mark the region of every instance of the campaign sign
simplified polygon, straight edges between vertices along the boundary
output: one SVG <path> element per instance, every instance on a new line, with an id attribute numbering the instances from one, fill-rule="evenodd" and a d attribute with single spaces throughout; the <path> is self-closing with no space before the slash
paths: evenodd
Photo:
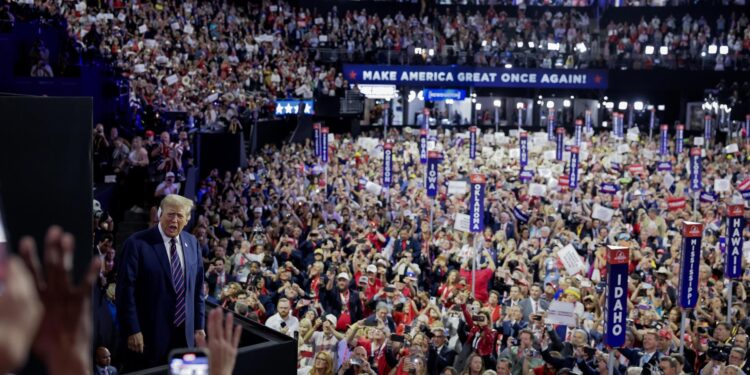
<path id="1" fill-rule="evenodd" d="M 321 149 L 320 146 L 321 145 L 320 138 L 320 132 L 321 124 L 319 123 L 314 123 L 313 126 L 314 148 L 316 158 L 320 156 Z"/>
<path id="2" fill-rule="evenodd" d="M 666 124 L 662 124 L 660 128 L 661 132 L 660 133 L 660 155 L 665 156 L 668 154 L 668 125 Z"/>
<path id="3" fill-rule="evenodd" d="M 448 99 L 460 101 L 465 99 L 466 91 L 459 89 L 427 89 L 427 88 L 423 90 L 423 95 L 426 101 L 444 101 Z"/>
<path id="4" fill-rule="evenodd" d="M 427 195 L 432 198 L 434 198 L 437 196 L 438 186 L 438 165 L 441 158 L 440 152 L 436 151 L 429 151 L 428 153 L 427 174 L 426 179 Z"/>
<path id="5" fill-rule="evenodd" d="M 698 191 L 702 189 L 702 162 L 701 149 L 697 147 L 693 147 L 690 151 L 690 189 L 693 191 Z"/>
<path id="6" fill-rule="evenodd" d="M 534 172 L 530 170 L 522 170 L 519 175 L 519 179 L 523 182 L 527 182 L 533 179 L 534 175 Z"/>
<path id="7" fill-rule="evenodd" d="M 579 178 L 579 146 L 572 146 L 570 152 L 570 161 L 569 186 L 572 191 L 578 186 Z"/>
<path id="8" fill-rule="evenodd" d="M 726 252 L 726 259 L 725 264 L 726 266 L 725 273 L 728 278 L 734 279 L 742 277 L 743 273 L 742 265 L 743 247 L 743 230 L 745 225 L 744 218 L 744 205 L 739 204 L 728 206 L 728 219 L 727 228 L 728 248 Z"/>
<path id="9" fill-rule="evenodd" d="M 555 114 L 553 109 L 549 110 L 547 126 L 548 140 L 550 141 L 554 141 L 555 139 Z"/>
<path id="10" fill-rule="evenodd" d="M 520 133 L 519 144 L 520 152 L 519 161 L 522 168 L 528 164 L 528 135 L 525 131 Z"/>
<path id="11" fill-rule="evenodd" d="M 606 194 L 612 195 L 616 194 L 619 189 L 618 185 L 617 185 L 613 183 L 602 183 L 600 186 L 599 192 Z"/>
<path id="12" fill-rule="evenodd" d="M 626 336 L 627 326 L 627 301 L 628 279 L 628 268 L 630 259 L 628 247 L 614 246 L 608 246 L 607 257 L 607 279 L 606 300 L 605 323 L 605 344 L 611 347 L 620 347 L 624 345 Z"/>
<path id="13" fill-rule="evenodd" d="M 486 178 L 483 174 L 472 174 L 470 177 L 470 185 L 471 191 L 469 204 L 470 228 L 472 233 L 478 233 L 483 231 L 484 227 L 484 201 Z"/>
<path id="14" fill-rule="evenodd" d="M 697 303 L 699 295 L 698 283 L 699 279 L 699 270 L 701 251 L 701 244 L 703 228 L 703 223 L 689 222 L 685 221 L 683 225 L 682 254 L 680 269 L 679 292 L 679 306 L 684 309 L 689 308 L 694 308 Z"/>
<path id="15" fill-rule="evenodd" d="M 556 160 L 560 161 L 563 160 L 563 155 L 564 147 L 563 140 L 565 132 L 565 129 L 562 127 L 558 127 L 556 133 Z"/>
<path id="16" fill-rule="evenodd" d="M 329 128 L 327 127 L 322 127 L 321 129 L 320 136 L 321 158 L 321 159 L 323 163 L 327 163 L 329 155 L 328 154 L 329 150 L 328 149 L 328 140 Z"/>
<path id="17" fill-rule="evenodd" d="M 585 112 L 584 123 L 585 121 L 586 132 L 589 133 L 592 131 L 592 117 L 591 112 L 590 110 L 586 110 Z"/>
<path id="18" fill-rule="evenodd" d="M 473 126 L 469 128 L 469 147 L 470 159 L 475 161 L 476 157 L 477 135 L 477 126 Z"/>
<path id="19" fill-rule="evenodd" d="M 427 162 L 427 133 L 428 133 L 427 129 L 422 128 L 424 129 L 420 129 L 419 147 L 420 163 L 421 164 L 426 164 Z"/>
<path id="20" fill-rule="evenodd" d="M 661 172 L 668 171 L 666 172 L 672 171 L 672 166 L 671 162 L 667 161 L 657 162 L 657 171 L 663 171 Z"/>
<path id="21" fill-rule="evenodd" d="M 676 127 L 675 149 L 676 154 L 680 155 L 683 151 L 684 141 L 684 125 L 679 123 Z"/>
<path id="22" fill-rule="evenodd" d="M 383 186 L 390 187 L 392 183 L 392 163 L 393 143 L 385 143 L 383 147 Z"/>
<path id="23" fill-rule="evenodd" d="M 707 142 L 709 142 L 711 138 L 712 134 L 712 120 L 710 115 L 705 115 L 704 118 L 704 137 Z"/>
<path id="24" fill-rule="evenodd" d="M 575 122 L 575 134 L 574 132 L 575 144 L 576 146 L 580 146 L 581 142 L 582 127 L 583 125 L 582 121 L 578 118 Z"/>

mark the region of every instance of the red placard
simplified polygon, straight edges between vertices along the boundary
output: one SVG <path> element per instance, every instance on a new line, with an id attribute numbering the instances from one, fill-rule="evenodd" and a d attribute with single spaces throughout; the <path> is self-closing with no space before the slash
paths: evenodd
<path id="1" fill-rule="evenodd" d="M 481 174 L 471 174 L 470 177 L 470 183 L 475 184 L 484 184 L 486 183 L 486 179 L 485 175 Z"/>
<path id="2" fill-rule="evenodd" d="M 703 225 L 702 223 L 692 222 L 683 222 L 683 237 L 688 238 L 698 238 L 702 237 Z"/>
<path id="3" fill-rule="evenodd" d="M 620 246 L 608 246 L 607 258 L 608 264 L 628 264 L 630 260 L 629 248 Z"/>
<path id="4" fill-rule="evenodd" d="M 702 154 L 701 149 L 698 147 L 692 147 L 690 151 L 690 156 L 701 156 Z"/>
<path id="5" fill-rule="evenodd" d="M 744 209 L 745 211 L 744 205 L 739 204 L 737 205 L 729 205 L 727 208 L 729 218 L 730 217 L 743 217 L 744 215 Z"/>
<path id="6" fill-rule="evenodd" d="M 437 159 L 441 157 L 441 153 L 438 151 L 428 151 L 428 158 L 433 159 Z"/>

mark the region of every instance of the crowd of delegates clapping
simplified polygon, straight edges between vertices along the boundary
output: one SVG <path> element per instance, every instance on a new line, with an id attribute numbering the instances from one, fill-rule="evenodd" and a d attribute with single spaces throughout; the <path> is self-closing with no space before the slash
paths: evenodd
<path id="1" fill-rule="evenodd" d="M 732 13 L 727 17 L 721 15 L 716 19 L 708 20 L 703 16 L 686 13 L 682 17 L 668 16 L 665 20 L 655 16 L 650 19 L 643 18 L 637 23 L 620 23 L 610 22 L 606 27 L 607 39 L 604 54 L 612 67 L 625 67 L 639 69 L 649 69 L 659 66 L 671 68 L 730 70 L 747 70 L 750 66 L 750 23 L 746 13 Z M 667 55 L 662 55 L 660 50 L 663 46 L 668 49 Z"/>
<path id="2" fill-rule="evenodd" d="M 530 194 L 529 185 L 518 180 L 517 142 L 509 137 L 481 137 L 481 157 L 471 162 L 465 135 L 439 131 L 433 147 L 445 155 L 439 167 L 439 192 L 435 203 L 425 196 L 415 134 L 411 132 L 390 131 L 396 150 L 393 161 L 394 183 L 387 192 L 372 188 L 382 174 L 382 142 L 375 138 L 338 136 L 331 140 L 327 174 L 317 162 L 310 143 L 264 148 L 250 159 L 248 168 L 212 174 L 201 181 L 194 231 L 206 255 L 206 289 L 209 300 L 298 339 L 300 373 L 482 374 L 487 369 L 502 374 L 606 373 L 607 348 L 602 341 L 604 330 L 602 282 L 606 279 L 605 245 L 630 247 L 627 344 L 616 352 L 616 373 L 666 373 L 740 374 L 746 363 L 748 317 L 746 280 L 734 283 L 733 311 L 726 324 L 727 282 L 723 275 L 723 258 L 718 239 L 724 232 L 727 201 L 742 198 L 734 189 L 714 201 L 670 210 L 665 198 L 687 196 L 686 155 L 668 157 L 674 167 L 670 173 L 655 170 L 658 147 L 653 141 L 630 142 L 627 151 L 606 134 L 585 137 L 580 189 L 571 191 L 554 183 L 564 165 L 541 158 L 547 140 L 531 147 L 531 166 L 551 170 L 551 178 L 536 176 L 533 182 L 547 185 L 546 195 Z M 676 304 L 683 221 L 696 221 L 705 224 L 699 279 L 700 304 L 688 313 L 684 354 L 679 355 L 680 310 Z M 474 237 L 454 229 L 455 213 L 467 213 L 466 194 L 447 190 L 447 181 L 464 180 L 475 170 L 488 176 L 484 233 Z M 750 176 L 745 143 L 741 142 L 738 153 L 724 154 L 720 145 L 705 148 L 703 183 L 709 193 L 716 178 L 730 178 L 733 185 Z M 546 324 L 548 308 L 558 300 L 574 305 L 576 325 L 564 331 Z M 583 272 L 569 275 L 556 254 L 570 243 L 585 264 Z M 615 210 L 610 222 L 591 218 L 596 204 Z M 646 165 L 644 174 L 632 175 L 613 161 Z M 600 187 L 604 181 L 620 185 L 617 194 L 607 194 Z M 472 247 L 477 246 L 476 280 L 472 280 Z"/>

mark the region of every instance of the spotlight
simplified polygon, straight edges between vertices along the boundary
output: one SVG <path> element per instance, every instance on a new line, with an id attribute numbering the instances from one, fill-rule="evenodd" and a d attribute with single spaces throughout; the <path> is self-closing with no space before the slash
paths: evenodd
<path id="1" fill-rule="evenodd" d="M 433 50 L 435 49 L 429 49 L 428 54 L 430 56 L 434 56 L 435 51 Z"/>
<path id="2" fill-rule="evenodd" d="M 581 53 L 585 53 L 587 52 L 587 48 L 583 42 L 579 42 L 576 46 L 576 49 Z"/>
<path id="3" fill-rule="evenodd" d="M 525 108 L 525 104 L 522 102 L 518 102 L 516 106 L 518 110 L 519 109 L 523 109 Z"/>
<path id="4" fill-rule="evenodd" d="M 563 106 L 566 108 L 569 108 L 571 105 L 571 101 L 567 99 L 566 98 L 563 102 Z"/>
<path id="5" fill-rule="evenodd" d="M 711 54 L 716 54 L 718 49 L 717 45 L 711 44 L 713 45 L 709 45 L 708 49 L 708 53 Z"/>
<path id="6" fill-rule="evenodd" d="M 535 48 L 535 43 L 532 41 L 528 42 L 528 44 L 529 48 L 533 48 L 531 49 Z"/>
<path id="7" fill-rule="evenodd" d="M 654 46 L 648 45 L 645 48 L 645 54 L 648 55 L 652 55 L 654 52 Z"/>
<path id="8" fill-rule="evenodd" d="M 549 42 L 547 46 L 547 49 L 551 51 L 558 51 L 560 47 L 559 43 L 553 42 Z"/>
<path id="9" fill-rule="evenodd" d="M 423 54 L 422 53 L 422 48 L 418 47 L 417 46 L 414 50 L 414 54 L 417 55 Z"/>
<path id="10" fill-rule="evenodd" d="M 727 55 L 729 53 L 729 49 L 728 46 L 724 45 L 722 45 L 719 49 L 720 54 L 723 55 Z"/>
<path id="11" fill-rule="evenodd" d="M 620 110 L 626 110 L 628 107 L 628 103 L 625 101 L 621 101 L 620 103 L 619 101 L 618 108 Z"/>
<path id="12" fill-rule="evenodd" d="M 502 101 L 497 99 L 493 101 L 493 103 L 494 107 L 498 108 L 501 107 L 502 103 Z"/>
<path id="13" fill-rule="evenodd" d="M 661 46 L 659 49 L 660 56 L 661 55 L 667 55 L 668 53 L 668 47 L 666 46 Z"/>
<path id="14" fill-rule="evenodd" d="M 546 108 L 551 109 L 555 108 L 553 107 L 555 106 L 553 101 L 552 100 L 548 100 L 546 103 Z"/>
<path id="15" fill-rule="evenodd" d="M 513 68 L 513 65 L 509 63 L 507 63 L 503 66 L 507 69 L 509 69 Z"/>
<path id="16" fill-rule="evenodd" d="M 641 101 L 637 101 L 633 103 L 633 108 L 638 111 L 642 111 L 644 108 L 644 103 Z"/>
<path id="17" fill-rule="evenodd" d="M 518 41 L 517 43 L 517 47 L 519 48 L 523 48 L 523 41 Z"/>
<path id="18" fill-rule="evenodd" d="M 609 110 L 612 110 L 614 107 L 614 103 L 608 101 L 603 103 L 605 108 Z"/>
<path id="19" fill-rule="evenodd" d="M 450 105 L 454 104 L 454 100 L 452 99 L 446 99 L 445 102 L 446 105 Z"/>
<path id="20" fill-rule="evenodd" d="M 475 106 L 475 110 L 479 111 L 480 109 L 481 111 L 482 105 L 481 103 L 480 103 L 476 103 Z"/>

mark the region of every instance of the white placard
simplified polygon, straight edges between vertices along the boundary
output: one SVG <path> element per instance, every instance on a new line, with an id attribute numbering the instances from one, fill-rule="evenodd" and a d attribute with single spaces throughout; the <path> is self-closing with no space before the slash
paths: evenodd
<path id="1" fill-rule="evenodd" d="M 177 75 L 175 74 L 174 74 L 165 78 L 167 84 L 171 86 L 171 85 L 175 84 L 179 80 Z"/>
<path id="2" fill-rule="evenodd" d="M 645 149 L 644 149 L 641 151 L 643 156 L 646 160 L 652 160 L 654 157 L 653 151 Z"/>
<path id="3" fill-rule="evenodd" d="M 205 101 L 210 103 L 215 101 L 219 98 L 219 94 L 217 92 L 206 97 Z"/>
<path id="4" fill-rule="evenodd" d="M 466 214 L 458 213 L 457 213 L 455 217 L 454 225 L 454 229 L 463 232 L 469 233 L 470 231 L 470 216 Z"/>
<path id="5" fill-rule="evenodd" d="M 324 19 L 321 17 L 317 17 L 315 20 L 315 24 L 318 25 L 322 24 L 324 23 Z"/>
<path id="6" fill-rule="evenodd" d="M 520 149 L 516 148 L 509 150 L 509 158 L 514 159 L 519 159 L 520 157 Z"/>
<path id="7" fill-rule="evenodd" d="M 546 195 L 546 189 L 545 185 L 536 183 L 531 183 L 529 186 L 529 195 L 534 196 L 542 197 Z"/>
<path id="8" fill-rule="evenodd" d="M 183 28 L 183 32 L 186 34 L 193 34 L 194 30 L 193 26 L 192 25 L 188 23 Z"/>
<path id="9" fill-rule="evenodd" d="M 668 173 L 664 176 L 663 183 L 664 188 L 669 188 L 674 184 L 675 180 L 675 179 L 671 173 Z"/>
<path id="10" fill-rule="evenodd" d="M 537 170 L 540 177 L 547 178 L 551 177 L 552 175 L 552 171 L 548 168 L 538 168 Z"/>
<path id="11" fill-rule="evenodd" d="M 495 137 L 491 134 L 484 134 L 482 137 L 483 142 L 486 144 L 493 145 L 495 142 Z"/>
<path id="12" fill-rule="evenodd" d="M 714 182 L 714 191 L 717 192 L 725 192 L 729 191 L 731 186 L 730 181 L 729 179 L 716 179 Z"/>
<path id="13" fill-rule="evenodd" d="M 577 318 L 575 312 L 575 304 L 568 302 L 556 301 L 552 301 L 549 305 L 545 319 L 545 324 L 560 325 L 564 325 L 570 327 L 576 327 L 577 323 Z"/>
<path id="14" fill-rule="evenodd" d="M 592 218 L 600 220 L 604 222 L 610 222 L 614 214 L 614 210 L 600 205 L 599 204 L 595 204 L 592 211 Z"/>
<path id="15" fill-rule="evenodd" d="M 368 181 L 365 187 L 365 190 L 370 193 L 374 195 L 378 196 L 380 195 L 382 190 L 382 186 L 378 184 Z"/>
<path id="16" fill-rule="evenodd" d="M 549 151 L 544 151 L 542 155 L 543 160 L 554 160 L 556 157 L 556 151 L 554 150 L 547 150 Z"/>
<path id="17" fill-rule="evenodd" d="M 138 64 L 134 65 L 134 73 L 143 73 L 146 71 L 145 64 Z"/>
<path id="18" fill-rule="evenodd" d="M 481 153 L 483 157 L 490 157 L 494 152 L 494 150 L 490 147 L 486 147 L 486 146 L 481 148 Z"/>
<path id="19" fill-rule="evenodd" d="M 735 153 L 739 151 L 738 145 L 735 143 L 729 145 L 724 148 L 724 153 Z"/>
<path id="20" fill-rule="evenodd" d="M 509 130 L 509 136 L 512 138 L 518 138 L 519 132 L 517 129 L 511 129 L 513 130 Z"/>
<path id="21" fill-rule="evenodd" d="M 124 13 L 120 13 L 119 15 L 118 13 L 117 19 L 121 22 L 125 22 L 126 18 L 127 19 L 125 14 Z"/>
<path id="22" fill-rule="evenodd" d="M 622 144 L 618 146 L 617 151 L 619 154 L 628 153 L 630 152 L 630 146 L 627 144 Z"/>
<path id="23" fill-rule="evenodd" d="M 328 40 L 328 36 L 326 35 L 320 35 L 319 37 L 319 41 L 322 42 L 327 42 Z"/>
<path id="24" fill-rule="evenodd" d="M 142 34 L 146 33 L 148 31 L 148 27 L 145 25 L 140 25 L 138 29 L 139 33 Z"/>
<path id="25" fill-rule="evenodd" d="M 638 142 L 639 140 L 639 135 L 636 133 L 627 132 L 626 139 L 629 142 Z"/>
<path id="26" fill-rule="evenodd" d="M 693 145 L 696 146 L 703 146 L 705 142 L 704 138 L 702 137 L 694 137 Z"/>
<path id="27" fill-rule="evenodd" d="M 572 245 L 569 244 L 559 250 L 557 255 L 563 264 L 568 274 L 572 276 L 576 274 L 585 270 L 585 265 L 581 258 L 577 253 Z"/>
<path id="28" fill-rule="evenodd" d="M 178 22 L 174 22 L 171 24 L 171 28 L 174 30 L 179 30 L 180 28 L 180 23 Z"/>
<path id="29" fill-rule="evenodd" d="M 466 181 L 448 181 L 448 187 L 447 191 L 449 195 L 465 194 L 468 190 L 468 185 Z"/>

